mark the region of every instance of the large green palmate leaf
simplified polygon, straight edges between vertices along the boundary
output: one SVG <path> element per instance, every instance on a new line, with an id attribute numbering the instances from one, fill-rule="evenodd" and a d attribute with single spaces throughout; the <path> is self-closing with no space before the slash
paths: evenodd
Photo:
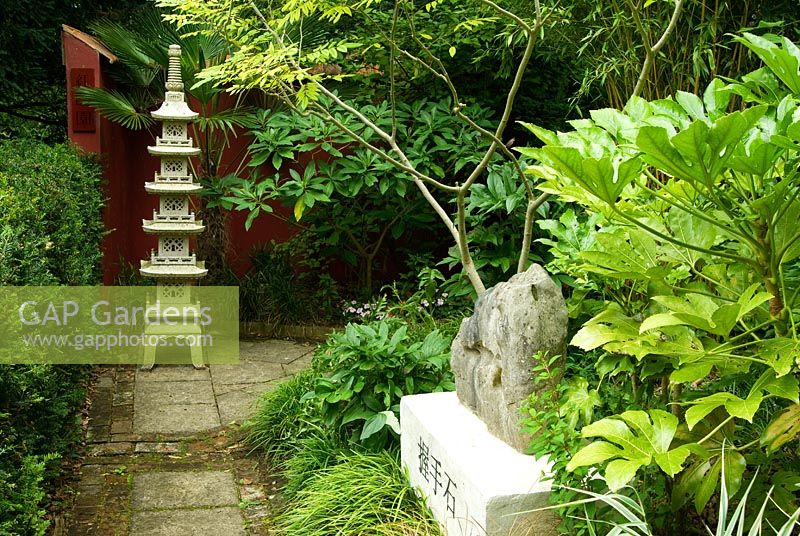
<path id="1" fill-rule="evenodd" d="M 792 375 L 776 376 L 775 371 L 769 369 L 763 373 L 751 388 L 748 396 L 744 399 L 728 392 L 718 392 L 708 396 L 697 399 L 691 402 L 691 407 L 686 411 L 685 418 L 689 430 L 693 429 L 703 418 L 718 408 L 723 407 L 730 416 L 743 419 L 751 423 L 765 397 L 765 393 L 776 397 L 783 398 L 798 404 L 798 379 Z"/>
<path id="2" fill-rule="evenodd" d="M 703 449 L 692 449 L 699 456 L 676 478 L 672 493 L 671 507 L 673 511 L 680 510 L 692 497 L 697 513 L 702 512 L 713 495 L 720 487 L 720 477 L 724 471 L 726 489 L 730 496 L 735 495 L 740 488 L 747 463 L 743 455 L 736 450 L 734 440 L 736 429 L 735 423 L 731 421 L 726 422 L 725 410 L 719 409 L 712 413 L 691 431 L 684 425 L 680 425 L 675 437 L 689 444 L 704 440 Z"/>
<path id="3" fill-rule="evenodd" d="M 776 372 L 777 376 L 787 375 L 800 360 L 800 342 L 787 337 L 781 337 L 764 340 L 759 346 L 759 356 Z"/>
<path id="4" fill-rule="evenodd" d="M 636 146 L 642 153 L 642 160 L 676 178 L 688 180 L 708 190 L 714 188 L 721 177 L 721 173 L 735 152 L 737 146 L 745 141 L 747 134 L 767 111 L 767 106 L 754 106 L 742 112 L 734 112 L 720 117 L 710 126 L 704 118 L 696 119 L 686 128 L 671 137 L 667 128 L 658 126 L 645 126 L 640 129 L 636 141 Z"/>
<path id="5" fill-rule="evenodd" d="M 743 44 L 759 56 L 774 74 L 795 94 L 800 94 L 800 49 L 786 38 L 782 38 L 782 48 L 776 44 L 762 37 L 744 31 L 741 36 L 734 39 Z"/>
<path id="6" fill-rule="evenodd" d="M 737 302 L 719 305 L 716 300 L 701 294 L 688 293 L 681 296 L 654 296 L 652 299 L 667 309 L 667 313 L 660 313 L 647 317 L 640 326 L 641 333 L 666 326 L 685 325 L 694 327 L 710 333 L 727 337 L 735 325 L 739 321 L 756 308 L 767 302 L 773 296 L 766 292 L 756 292 L 761 284 L 754 284 L 744 291 Z"/>
<path id="7" fill-rule="evenodd" d="M 605 156 L 597 158 L 583 156 L 578 148 L 563 146 L 544 146 L 541 153 L 545 158 L 547 164 L 559 173 L 576 182 L 588 191 L 610 205 L 614 205 L 625 187 L 641 174 L 642 162 L 637 158 L 629 158 Z"/>
<path id="8" fill-rule="evenodd" d="M 569 462 L 566 469 L 571 472 L 578 467 L 598 464 L 609 461 L 603 474 L 611 491 L 617 490 L 632 480 L 638 470 L 654 461 L 666 474 L 673 476 L 681 471 L 684 462 L 690 453 L 690 449 L 686 444 L 670 449 L 678 424 L 678 418 L 662 410 L 650 410 L 648 414 L 643 411 L 627 411 L 619 415 L 602 419 L 584 427 L 581 433 L 583 437 L 603 438 L 581 449 Z"/>
<path id="9" fill-rule="evenodd" d="M 628 229 L 618 228 L 598 233 L 594 237 L 596 245 L 593 249 L 579 253 L 580 257 L 590 262 L 589 269 L 610 277 L 622 279 L 636 279 L 643 280 L 664 276 L 659 269 L 658 247 L 654 239 L 646 232 L 636 228 Z"/>
<path id="10" fill-rule="evenodd" d="M 638 323 L 624 314 L 620 306 L 612 302 L 606 309 L 584 324 L 569 343 L 586 351 L 592 350 L 613 341 L 625 340 L 638 337 Z"/>
<path id="11" fill-rule="evenodd" d="M 693 363 L 705 358 L 708 354 L 700 340 L 687 327 L 677 326 L 669 331 L 669 336 L 665 337 L 660 333 L 653 331 L 640 333 L 641 322 L 634 318 L 627 316 L 618 304 L 612 302 L 600 313 L 585 323 L 569 343 L 586 351 L 601 347 L 612 354 L 631 356 L 640 361 L 649 356 L 655 357 L 661 364 L 662 369 L 666 364 L 677 362 Z M 607 360 L 603 358 L 598 364 L 598 372 L 604 373 L 601 364 Z"/>
<path id="12" fill-rule="evenodd" d="M 761 447 L 766 447 L 768 453 L 773 453 L 788 443 L 797 438 L 800 433 L 800 404 L 793 404 L 788 407 L 776 415 L 761 435 L 760 440 Z"/>
<path id="13" fill-rule="evenodd" d="M 582 377 L 575 377 L 568 380 L 566 389 L 562 398 L 559 410 L 560 416 L 567 418 L 571 429 L 575 428 L 580 420 L 587 424 L 591 422 L 594 412 L 594 408 L 602 405 L 602 400 L 597 389 L 588 389 L 589 385 L 588 381 Z"/>

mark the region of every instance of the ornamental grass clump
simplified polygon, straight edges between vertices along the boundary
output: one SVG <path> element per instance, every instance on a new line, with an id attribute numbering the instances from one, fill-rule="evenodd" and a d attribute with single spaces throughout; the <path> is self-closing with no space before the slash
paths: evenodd
<path id="1" fill-rule="evenodd" d="M 248 443 L 255 449 L 259 449 L 275 461 L 285 459 L 296 453 L 298 440 L 312 427 L 311 423 L 316 419 L 310 402 L 302 399 L 303 395 L 311 388 L 315 375 L 310 371 L 302 371 L 279 385 L 275 390 L 263 394 L 257 404 L 257 412 L 245 425 Z"/>
<path id="2" fill-rule="evenodd" d="M 413 534 L 419 536 L 439 536 L 441 532 L 437 523 L 430 518 L 422 500 L 416 497 L 406 480 L 395 454 L 384 451 L 378 453 L 365 453 L 351 452 L 344 455 L 337 464 L 317 472 L 290 502 L 285 513 L 279 516 L 277 520 L 281 535 L 290 536 L 318 536 L 367 534 L 379 536 L 401 536 Z"/>

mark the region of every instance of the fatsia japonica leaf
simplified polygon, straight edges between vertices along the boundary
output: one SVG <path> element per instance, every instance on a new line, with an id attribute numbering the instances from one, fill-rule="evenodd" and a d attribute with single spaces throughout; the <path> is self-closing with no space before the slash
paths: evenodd
<path id="1" fill-rule="evenodd" d="M 761 435 L 760 440 L 761 447 L 766 447 L 768 453 L 772 453 L 778 450 L 786 444 L 795 439 L 800 435 L 800 404 L 792 404 L 776 415 Z"/>
<path id="2" fill-rule="evenodd" d="M 610 205 L 614 205 L 625 187 L 641 174 L 641 162 L 636 158 L 629 158 L 606 156 L 597 158 L 583 156 L 577 148 L 564 146 L 552 146 L 548 145 L 541 149 L 547 164 L 557 172 L 576 182 L 588 191 Z"/>
<path id="3" fill-rule="evenodd" d="M 685 416 L 687 424 L 690 430 L 707 415 L 719 407 L 724 407 L 730 416 L 741 418 L 749 422 L 751 422 L 763 399 L 763 394 L 756 392 L 752 392 L 745 400 L 739 397 L 730 393 L 724 392 L 719 392 L 696 400 L 692 402 L 692 406 L 687 410 Z"/>
<path id="4" fill-rule="evenodd" d="M 730 416 L 743 419 L 749 422 L 753 422 L 753 417 L 760 407 L 766 393 L 798 403 L 798 379 L 792 375 L 777 377 L 774 371 L 770 369 L 764 372 L 751 388 L 747 397 L 743 399 L 731 393 L 725 392 L 718 392 L 708 396 L 697 399 L 691 402 L 691 407 L 685 412 L 685 419 L 689 430 L 693 429 L 703 418 L 718 408 L 723 408 Z"/>
<path id="5" fill-rule="evenodd" d="M 727 337 L 737 322 L 754 309 L 762 305 L 771 298 L 771 294 L 764 292 L 756 292 L 761 285 L 754 284 L 744 291 L 737 302 L 720 304 L 715 300 L 705 295 L 690 293 L 679 296 L 654 296 L 652 299 L 667 309 L 667 313 L 659 313 L 646 318 L 640 326 L 640 333 L 644 333 L 650 330 L 677 325 L 688 325 L 716 335 Z"/>
<path id="6" fill-rule="evenodd" d="M 659 268 L 659 247 L 655 240 L 647 232 L 634 228 L 628 229 L 616 228 L 596 233 L 594 247 L 587 251 L 580 252 L 579 256 L 591 263 L 585 268 L 594 272 L 611 277 L 621 279 L 647 280 L 655 278 L 659 280 L 663 278 L 663 273 Z"/>
<path id="7" fill-rule="evenodd" d="M 800 342 L 794 340 L 786 337 L 763 340 L 759 346 L 759 355 L 776 373 L 779 377 L 789 373 L 800 358 Z"/>
<path id="8" fill-rule="evenodd" d="M 598 393 L 597 389 L 588 389 L 588 381 L 582 377 L 576 377 L 568 380 L 568 384 L 563 396 L 559 414 L 569 420 L 570 428 L 575 428 L 580 419 L 586 424 L 590 424 L 594 412 L 594 408 L 602 405 L 602 401 Z"/>
<path id="9" fill-rule="evenodd" d="M 647 163 L 663 171 L 676 178 L 687 179 L 702 182 L 704 177 L 701 169 L 686 160 L 683 154 L 676 149 L 671 143 L 667 129 L 659 126 L 644 126 L 640 130 L 636 140 L 636 146 L 642 153 L 642 159 Z"/>
<path id="10" fill-rule="evenodd" d="M 722 80 L 714 78 L 706 88 L 703 94 L 703 101 L 708 117 L 713 120 L 725 113 L 732 96 L 732 92 Z"/>
<path id="11" fill-rule="evenodd" d="M 709 125 L 706 119 L 697 119 L 685 128 L 671 137 L 667 128 L 658 126 L 645 126 L 640 129 L 636 141 L 636 146 L 642 154 L 642 160 L 676 178 L 692 181 L 706 189 L 711 189 L 715 187 L 727 162 L 736 151 L 736 147 L 745 141 L 747 134 L 767 111 L 767 106 L 754 106 L 742 112 L 737 111 L 720 117 Z"/>
<path id="12" fill-rule="evenodd" d="M 756 54 L 783 83 L 795 94 L 800 93 L 800 49 L 785 37 L 782 40 L 782 47 L 762 37 L 744 31 L 741 36 L 734 39 L 743 44 Z"/>
<path id="13" fill-rule="evenodd" d="M 583 448 L 572 458 L 567 466 L 567 471 L 572 471 L 578 467 L 597 464 L 611 460 L 606 466 L 604 476 L 609 487 L 612 491 L 620 488 L 632 480 L 639 469 L 654 462 L 668 475 L 673 476 L 679 472 L 691 449 L 686 444 L 670 449 L 678 424 L 678 418 L 664 411 L 655 409 L 648 412 L 640 411 L 627 411 L 619 415 L 602 419 L 584 427 L 581 433 L 583 437 L 600 439 Z"/>
<path id="14" fill-rule="evenodd" d="M 723 409 L 713 412 L 690 432 L 684 425 L 679 427 L 676 437 L 695 447 L 691 450 L 698 456 L 676 479 L 672 494 L 671 507 L 673 511 L 677 511 L 693 497 L 696 511 L 701 512 L 720 485 L 720 477 L 723 470 L 723 456 L 726 488 L 730 496 L 735 495 L 741 486 L 744 472 L 746 468 L 746 460 L 736 449 L 734 441 L 736 429 L 735 423 L 726 420 L 727 416 Z M 704 440 L 703 448 L 697 448 L 696 441 Z"/>
<path id="15" fill-rule="evenodd" d="M 569 343 L 586 351 L 600 347 L 611 341 L 623 340 L 638 336 L 638 323 L 626 316 L 618 304 L 612 302 L 605 310 L 586 322 Z"/>
<path id="16" fill-rule="evenodd" d="M 697 95 L 683 91 L 678 91 L 675 96 L 675 100 L 680 104 L 689 115 L 693 119 L 705 120 L 706 118 L 703 102 Z"/>

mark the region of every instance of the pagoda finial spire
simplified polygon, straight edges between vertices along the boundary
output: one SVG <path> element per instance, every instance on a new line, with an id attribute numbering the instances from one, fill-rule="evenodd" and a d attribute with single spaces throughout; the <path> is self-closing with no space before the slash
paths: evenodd
<path id="1" fill-rule="evenodd" d="M 166 89 L 169 91 L 177 91 L 181 92 L 185 89 L 182 80 L 181 65 L 180 61 L 181 53 L 181 46 L 174 44 L 170 45 L 168 53 L 169 57 L 168 74 L 166 85 Z"/>

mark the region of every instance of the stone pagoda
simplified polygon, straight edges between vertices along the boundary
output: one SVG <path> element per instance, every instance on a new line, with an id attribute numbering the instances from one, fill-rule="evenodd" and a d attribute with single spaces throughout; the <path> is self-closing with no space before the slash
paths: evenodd
<path id="1" fill-rule="evenodd" d="M 189 305 L 193 303 L 191 287 L 208 272 L 202 261 L 197 261 L 196 255 L 190 252 L 189 237 L 203 231 L 204 227 L 190 210 L 190 195 L 198 193 L 202 188 L 194 179 L 190 169 L 189 159 L 200 154 L 200 149 L 193 146 L 192 139 L 188 137 L 187 126 L 199 115 L 188 107 L 185 97 L 180 64 L 181 48 L 177 44 L 169 47 L 169 63 L 165 99 L 160 108 L 151 114 L 154 119 L 162 121 L 162 136 L 156 138 L 156 145 L 148 147 L 149 154 L 160 157 L 160 171 L 155 174 L 154 181 L 145 183 L 146 192 L 159 195 L 159 208 L 150 220 L 143 220 L 144 232 L 158 236 L 158 250 L 152 251 L 149 260 L 141 261 L 140 274 L 157 279 L 157 301 L 178 305 Z M 156 360 L 154 350 L 145 353 L 144 368 L 151 368 Z M 202 366 L 202 357 L 196 348 L 192 346 L 192 361 L 195 366 Z M 159 332 L 158 325 L 148 329 L 147 334 L 172 334 Z M 188 333 L 199 333 L 199 326 L 189 326 Z"/>

